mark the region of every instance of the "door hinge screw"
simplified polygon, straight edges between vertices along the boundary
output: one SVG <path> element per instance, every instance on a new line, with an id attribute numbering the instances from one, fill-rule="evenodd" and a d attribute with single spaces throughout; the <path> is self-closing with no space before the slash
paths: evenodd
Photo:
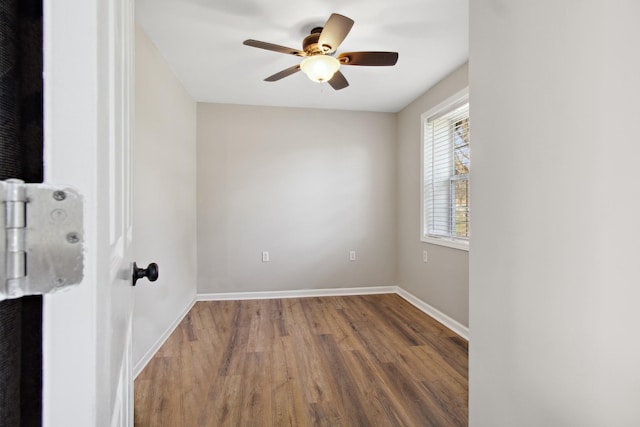
<path id="1" fill-rule="evenodd" d="M 53 198 L 58 201 L 62 201 L 66 199 L 66 194 L 64 191 L 58 190 L 53 192 Z"/>
<path id="2" fill-rule="evenodd" d="M 67 234 L 66 238 L 69 243 L 77 243 L 80 241 L 80 237 L 78 233 L 74 232 L 72 232 Z"/>

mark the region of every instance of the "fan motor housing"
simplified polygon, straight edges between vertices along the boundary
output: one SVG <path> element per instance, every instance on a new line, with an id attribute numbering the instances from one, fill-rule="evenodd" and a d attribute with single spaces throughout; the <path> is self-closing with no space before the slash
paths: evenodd
<path id="1" fill-rule="evenodd" d="M 331 47 L 327 45 L 321 47 L 318 43 L 320 35 L 324 27 L 316 27 L 311 30 L 310 35 L 306 36 L 303 41 L 302 45 L 304 52 L 310 55 L 324 54 L 326 52 L 330 51 Z"/>

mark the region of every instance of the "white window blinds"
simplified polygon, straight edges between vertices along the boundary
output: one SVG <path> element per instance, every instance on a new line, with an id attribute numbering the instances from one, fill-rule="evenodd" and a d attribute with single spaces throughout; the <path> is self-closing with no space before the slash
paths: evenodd
<path id="1" fill-rule="evenodd" d="M 469 223 L 469 181 L 470 159 L 469 105 L 466 98 L 450 105 L 430 116 L 423 119 L 424 152 L 423 159 L 424 196 L 423 237 L 467 242 L 470 234 Z"/>

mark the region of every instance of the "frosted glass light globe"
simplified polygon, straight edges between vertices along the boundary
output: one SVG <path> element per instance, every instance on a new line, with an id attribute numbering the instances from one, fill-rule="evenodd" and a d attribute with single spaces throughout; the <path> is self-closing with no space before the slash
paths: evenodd
<path id="1" fill-rule="evenodd" d="M 316 55 L 305 58 L 300 65 L 301 70 L 313 81 L 321 83 L 330 80 L 338 69 L 339 69 L 340 65 L 339 61 L 334 57 L 326 55 Z"/>

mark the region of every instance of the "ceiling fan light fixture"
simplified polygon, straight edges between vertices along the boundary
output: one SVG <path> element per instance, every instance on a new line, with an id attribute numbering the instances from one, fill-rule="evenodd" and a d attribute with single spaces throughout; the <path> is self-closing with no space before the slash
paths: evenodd
<path id="1" fill-rule="evenodd" d="M 398 59 L 398 52 L 371 51 L 343 52 L 337 55 L 333 56 L 351 29 L 354 23 L 352 19 L 333 12 L 323 27 L 316 27 L 312 29 L 310 34 L 304 38 L 302 45 L 303 50 L 294 49 L 284 46 L 251 39 L 246 40 L 242 43 L 248 46 L 300 57 L 304 58 L 300 64 L 292 66 L 263 79 L 268 82 L 275 82 L 302 70 L 314 82 L 327 82 L 336 91 L 348 87 L 349 83 L 340 70 L 341 65 L 350 66 L 394 66 Z"/>
<path id="2" fill-rule="evenodd" d="M 331 79 L 340 66 L 340 62 L 335 58 L 331 56 L 320 54 L 321 55 L 316 55 L 305 58 L 300 65 L 301 70 L 308 76 L 311 81 L 322 83 Z"/>

